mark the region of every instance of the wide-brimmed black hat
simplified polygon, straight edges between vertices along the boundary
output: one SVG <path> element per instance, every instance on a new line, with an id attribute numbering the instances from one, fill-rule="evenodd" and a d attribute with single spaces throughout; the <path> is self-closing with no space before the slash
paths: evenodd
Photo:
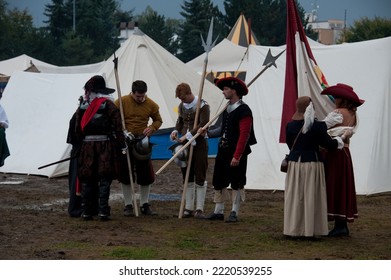
<path id="1" fill-rule="evenodd" d="M 84 87 L 85 90 L 97 93 L 108 94 L 115 92 L 115 90 L 111 88 L 107 88 L 106 85 L 105 79 L 101 76 L 100 75 L 96 75 L 92 77 L 86 82 L 86 83 Z"/>
<path id="2" fill-rule="evenodd" d="M 331 86 L 325 89 L 320 93 L 323 95 L 330 95 L 336 98 L 340 98 L 344 99 L 349 100 L 354 103 L 357 107 L 362 105 L 365 101 L 359 98 L 357 94 L 354 92 L 352 87 L 348 85 L 340 83 L 336 84 L 338 85 Z"/>
<path id="3" fill-rule="evenodd" d="M 215 81 L 216 86 L 223 90 L 225 86 L 236 90 L 237 94 L 241 96 L 247 95 L 248 91 L 248 89 L 245 83 L 241 80 L 235 77 L 225 77 L 227 78 L 223 78 L 216 80 Z"/>

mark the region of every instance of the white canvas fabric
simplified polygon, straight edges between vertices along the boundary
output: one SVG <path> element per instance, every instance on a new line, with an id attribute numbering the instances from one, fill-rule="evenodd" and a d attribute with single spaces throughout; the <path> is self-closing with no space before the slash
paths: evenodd
<path id="1" fill-rule="evenodd" d="M 6 160 L 4 166 L 0 168 L 0 172 L 47 176 L 52 177 L 66 175 L 68 171 L 69 162 L 58 164 L 38 170 L 38 167 L 69 157 L 71 146 L 66 143 L 69 121 L 77 108 L 79 95 L 83 95 L 83 87 L 85 83 L 93 74 L 48 74 L 24 72 L 14 72 L 3 94 L 2 103 L 12 124 L 7 131 L 7 141 L 11 155 Z"/>
<path id="2" fill-rule="evenodd" d="M 69 122 L 78 105 L 78 98 L 84 94 L 84 84 L 91 77 L 96 74 L 104 76 L 108 87 L 117 89 L 113 60 L 114 54 L 104 62 L 90 65 L 64 67 L 35 65 L 42 73 L 23 72 L 23 67 L 17 71 L 13 71 L 10 79 L 5 89 L 1 102 L 8 115 L 11 126 L 7 131 L 7 139 L 11 154 L 7 159 L 4 166 L 0 168 L 0 172 L 39 175 L 51 177 L 66 175 L 68 171 L 69 162 L 60 163 L 43 169 L 37 169 L 41 166 L 69 157 L 71 147 L 66 141 Z M 115 53 L 118 58 L 118 67 L 119 83 L 122 97 L 130 93 L 132 82 L 139 79 L 144 80 L 148 86 L 147 95 L 159 105 L 163 123 L 161 129 L 174 127 L 177 119 L 177 107 L 181 101 L 175 97 L 175 89 L 178 84 L 184 82 L 188 83 L 196 96 L 200 95 L 201 76 L 193 69 L 182 62 L 142 32 L 138 31 L 127 40 Z M 211 105 L 211 118 L 219 111 L 224 99 L 220 89 L 206 80 L 203 86 L 202 97 Z M 87 68 L 94 72 L 86 73 Z M 116 92 L 112 95 L 117 98 Z"/>
<path id="3" fill-rule="evenodd" d="M 391 37 L 355 43 L 327 46 L 308 40 L 317 63 L 326 78 L 329 85 L 344 83 L 351 85 L 360 98 L 366 101 L 358 110 L 358 115 L 360 123 L 356 133 L 352 138 L 350 147 L 354 165 L 357 194 L 373 194 L 391 191 L 391 173 L 389 172 L 391 164 L 391 150 L 388 145 L 391 136 L 389 121 L 391 117 L 391 52 Z M 272 66 L 261 75 L 249 88 L 249 93 L 243 99 L 253 111 L 255 131 L 258 143 L 252 147 L 253 152 L 249 156 L 246 189 L 284 190 L 285 174 L 280 172 L 280 164 L 283 157 L 288 151 L 286 144 L 279 143 L 279 136 L 283 101 L 285 74 L 286 51 L 276 61 L 277 68 Z M 209 55 L 208 71 L 236 71 L 239 64 L 241 71 L 247 71 L 245 83 L 249 83 L 263 68 L 263 63 L 270 48 L 273 57 L 285 49 L 285 45 L 279 47 L 257 46 L 250 45 L 248 49 L 232 44 L 225 39 L 212 50 Z M 201 59 L 197 58 L 187 63 L 197 71 L 201 69 Z M 323 109 L 319 120 L 327 110 Z M 241 60 L 246 51 L 245 60 Z M 323 106 L 320 101 L 317 106 Z M 322 109 L 315 106 L 315 110 Z"/>
<path id="4" fill-rule="evenodd" d="M 189 84 L 194 94 L 198 96 L 200 92 L 201 76 L 191 67 L 185 64 L 166 50 L 152 39 L 138 30 L 114 53 L 118 59 L 118 72 L 121 94 L 122 96 L 130 93 L 132 82 L 136 80 L 144 80 L 147 84 L 148 88 L 147 95 L 155 101 L 160 106 L 160 110 L 163 120 L 162 129 L 167 128 L 174 127 L 177 119 L 177 107 L 180 103 L 178 98 L 175 98 L 175 90 L 177 85 L 184 82 Z M 220 90 L 213 84 L 205 80 L 202 97 L 209 103 L 211 110 L 211 118 L 217 113 L 222 105 L 224 98 Z M 107 81 L 109 87 L 116 88 L 116 81 L 114 69 L 114 54 L 106 60 L 106 64 L 99 71 L 105 73 Z"/>
<path id="5" fill-rule="evenodd" d="M 24 54 L 10 59 L 0 61 L 0 75 L 6 76 L 10 76 L 15 72 L 20 71 L 24 71 L 26 70 L 33 65 L 38 68 L 42 66 L 43 67 L 49 68 L 53 67 L 57 67 L 57 66 L 44 62 Z"/>
<path id="6" fill-rule="evenodd" d="M 355 43 L 329 46 L 311 46 L 312 51 L 329 84 L 345 83 L 351 85 L 360 98 L 365 100 L 364 104 L 358 108 L 359 126 L 356 133 L 352 138 L 350 147 L 354 165 L 356 188 L 357 194 L 372 194 L 391 191 L 391 173 L 389 172 L 391 164 L 391 150 L 388 144 L 391 136 L 389 125 L 391 100 L 391 52 L 391 37 Z M 284 190 L 285 174 L 279 171 L 281 160 L 288 151 L 286 144 L 279 143 L 279 135 L 284 88 L 285 62 L 285 52 L 276 62 L 278 68 L 270 67 L 249 89 L 249 94 L 244 97 L 244 101 L 251 107 L 254 115 L 254 124 L 258 144 L 252 147 L 253 152 L 249 157 L 249 163 L 256 162 L 256 164 L 249 164 L 247 188 L 252 189 L 271 189 Z M 269 47 L 259 46 L 249 46 L 249 61 L 246 82 L 259 73 L 259 67 L 265 59 Z M 278 54 L 285 46 L 270 48 L 273 55 Z"/>

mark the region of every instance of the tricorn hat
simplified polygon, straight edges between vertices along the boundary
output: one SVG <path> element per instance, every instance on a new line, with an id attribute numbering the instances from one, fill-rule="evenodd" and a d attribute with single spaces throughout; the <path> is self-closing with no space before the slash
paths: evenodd
<path id="1" fill-rule="evenodd" d="M 241 96 L 247 95 L 248 91 L 248 89 L 245 83 L 241 80 L 235 77 L 225 77 L 227 78 L 223 78 L 216 80 L 215 81 L 216 86 L 223 90 L 225 86 L 236 90 L 237 94 Z"/>
<path id="2" fill-rule="evenodd" d="M 102 76 L 98 75 L 94 75 L 96 76 L 91 77 L 86 83 L 84 87 L 85 90 L 97 93 L 108 94 L 115 92 L 115 90 L 110 88 L 108 88 L 107 89 L 105 80 Z"/>
<path id="3" fill-rule="evenodd" d="M 341 98 L 346 99 L 354 103 L 357 107 L 362 105 L 365 101 L 360 99 L 359 98 L 355 92 L 354 92 L 352 87 L 348 85 L 340 83 L 336 84 L 338 85 L 331 86 L 325 89 L 320 93 L 323 95 L 330 95 L 336 98 Z"/>

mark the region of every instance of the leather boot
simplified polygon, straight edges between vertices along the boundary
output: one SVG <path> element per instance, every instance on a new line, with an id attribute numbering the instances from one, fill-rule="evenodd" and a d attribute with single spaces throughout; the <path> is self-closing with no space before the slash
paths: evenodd
<path id="1" fill-rule="evenodd" d="M 335 220 L 335 224 L 334 229 L 329 232 L 328 236 L 333 237 L 348 236 L 349 234 L 349 230 L 347 226 L 347 222 L 345 221 L 339 220 Z"/>
<path id="2" fill-rule="evenodd" d="M 144 203 L 140 208 L 142 214 L 148 216 L 153 216 L 157 215 L 157 213 L 153 211 L 152 212 L 151 205 L 148 203 Z"/>

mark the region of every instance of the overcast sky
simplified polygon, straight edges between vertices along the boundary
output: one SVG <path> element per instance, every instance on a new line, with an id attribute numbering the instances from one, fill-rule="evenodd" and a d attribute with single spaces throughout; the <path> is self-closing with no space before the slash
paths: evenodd
<path id="1" fill-rule="evenodd" d="M 345 10 L 346 12 L 347 25 L 352 25 L 354 21 L 366 16 L 371 19 L 376 16 L 391 19 L 391 0 L 298 0 L 307 13 L 316 8 L 319 21 L 326 21 L 332 19 L 345 20 Z M 141 14 L 149 4 L 158 14 L 163 15 L 167 18 L 181 18 L 180 14 L 181 6 L 185 0 L 120 0 L 122 10 L 127 11 L 134 9 L 134 14 Z M 34 25 L 37 27 L 42 26 L 47 17 L 43 16 L 45 4 L 51 3 L 51 0 L 7 0 L 11 9 L 15 7 L 22 10 L 27 9 L 34 19 Z M 221 11 L 224 12 L 223 0 L 213 0 L 214 4 L 218 6 Z"/>

